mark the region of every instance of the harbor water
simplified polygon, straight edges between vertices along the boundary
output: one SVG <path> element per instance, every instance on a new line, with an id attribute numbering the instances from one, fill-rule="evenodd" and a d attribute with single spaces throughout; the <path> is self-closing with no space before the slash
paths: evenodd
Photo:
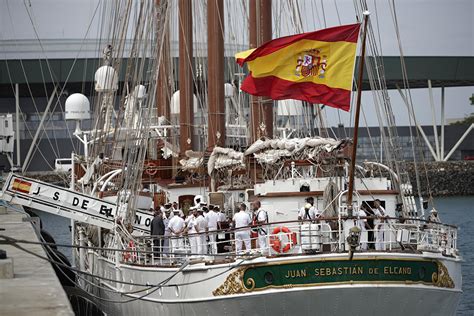
<path id="1" fill-rule="evenodd" d="M 466 196 L 464 197 L 447 197 L 435 199 L 435 205 L 439 213 L 441 220 L 445 223 L 456 225 L 459 229 L 458 234 L 458 247 L 463 258 L 462 268 L 463 282 L 463 294 L 456 315 L 461 316 L 474 316 L 474 196 Z"/>
<path id="2" fill-rule="evenodd" d="M 457 312 L 456 316 L 470 316 L 474 315 L 474 196 L 466 196 L 464 197 L 444 197 L 435 199 L 435 205 L 443 222 L 455 225 L 459 227 L 458 240 L 458 246 L 462 255 L 464 260 L 462 264 L 463 284 L 463 294 Z M 70 220 L 54 215 L 42 212 L 36 212 L 41 217 L 43 224 L 43 229 L 50 233 L 58 244 L 70 244 L 71 240 L 70 225 Z M 58 249 L 66 255 L 71 260 L 71 248 L 58 247 Z"/>

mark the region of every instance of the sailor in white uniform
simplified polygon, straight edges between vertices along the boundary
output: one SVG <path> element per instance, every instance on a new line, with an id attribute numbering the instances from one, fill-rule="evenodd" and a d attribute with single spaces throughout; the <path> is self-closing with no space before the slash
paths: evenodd
<path id="1" fill-rule="evenodd" d="M 170 245 L 169 240 L 171 235 L 171 231 L 169 227 L 169 223 L 172 215 L 171 215 L 169 210 L 165 210 L 162 206 L 162 211 L 165 215 L 163 218 L 164 223 L 165 227 L 164 239 L 163 248 L 163 253 L 166 258 L 169 255 L 170 251 Z"/>
<path id="2" fill-rule="evenodd" d="M 177 212 L 178 215 L 183 218 L 184 217 L 184 213 L 180 208 L 179 210 L 178 204 L 177 202 L 173 202 L 171 206 L 173 212 Z"/>
<path id="3" fill-rule="evenodd" d="M 216 238 L 217 232 L 216 234 L 219 218 L 219 214 L 214 211 L 214 206 L 210 206 L 209 211 L 205 217 L 207 222 L 208 229 L 208 233 L 210 248 L 210 252 L 211 254 L 215 254 L 217 253 L 217 249 Z"/>
<path id="4" fill-rule="evenodd" d="M 385 250 L 385 241 L 384 237 L 385 229 L 385 221 L 384 217 L 386 216 L 386 212 L 384 208 L 382 207 L 381 202 L 380 200 L 376 199 L 374 202 L 374 206 L 375 206 L 373 210 L 374 214 L 374 215 L 378 218 L 374 220 L 374 224 L 375 244 L 375 249 L 378 250 Z"/>
<path id="5" fill-rule="evenodd" d="M 257 225 L 258 225 L 258 241 L 259 247 L 261 251 L 264 251 L 268 249 L 267 242 L 267 236 L 269 227 L 268 226 L 268 215 L 266 211 L 261 208 L 261 201 L 257 200 L 253 202 L 253 208 Z"/>
<path id="6" fill-rule="evenodd" d="M 203 209 L 201 208 L 199 209 L 198 210 L 198 215 L 196 219 L 196 230 L 199 234 L 197 237 L 198 243 L 197 252 L 200 254 L 207 254 L 207 236 L 206 232 L 208 228 L 207 222 L 204 216 L 203 215 Z"/>
<path id="7" fill-rule="evenodd" d="M 226 214 L 225 214 L 223 209 L 221 209 L 217 206 L 216 205 L 214 209 L 218 216 L 218 228 L 221 229 L 222 229 L 222 225 L 227 222 L 227 219 Z"/>
<path id="8" fill-rule="evenodd" d="M 198 246 L 199 242 L 199 237 L 197 234 L 199 229 L 197 224 L 197 220 L 198 214 L 197 207 L 193 207 L 192 211 L 193 213 L 188 217 L 187 222 L 187 231 L 189 235 L 189 241 L 191 250 L 191 254 L 194 255 L 199 254 L 199 250 Z"/>
<path id="9" fill-rule="evenodd" d="M 315 209 L 310 203 L 306 203 L 304 207 L 301 208 L 298 214 L 298 219 L 301 220 L 314 220 L 316 217 L 316 213 Z"/>
<path id="10" fill-rule="evenodd" d="M 251 249 L 250 234 L 250 228 L 242 229 L 238 229 L 240 228 L 249 226 L 252 222 L 251 218 L 242 208 L 239 212 L 234 215 L 233 219 L 235 230 L 236 228 L 235 235 L 235 242 L 236 252 L 238 253 L 242 251 L 242 243 L 245 243 L 245 248 L 247 251 Z"/>
<path id="11" fill-rule="evenodd" d="M 367 222 L 367 218 L 363 218 L 368 216 L 365 210 L 366 208 L 365 204 L 362 204 L 356 214 L 358 217 L 357 222 L 357 226 L 361 229 L 360 240 L 360 250 L 364 250 L 363 251 L 367 250 L 368 235 L 367 230 L 370 227 Z"/>
<path id="12" fill-rule="evenodd" d="M 184 220 L 180 217 L 179 218 L 178 213 L 175 213 L 174 215 L 170 220 L 168 224 L 169 229 L 171 233 L 171 237 L 172 237 L 170 241 L 171 249 L 172 253 L 177 251 L 177 249 L 182 249 L 183 247 L 183 240 L 181 235 L 184 230 L 185 226 Z"/>

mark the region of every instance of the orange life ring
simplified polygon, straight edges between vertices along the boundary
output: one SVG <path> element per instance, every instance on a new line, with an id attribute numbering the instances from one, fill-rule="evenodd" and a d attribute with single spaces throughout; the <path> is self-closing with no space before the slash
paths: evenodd
<path id="1" fill-rule="evenodd" d="M 150 176 L 155 176 L 157 174 L 158 170 L 159 169 L 155 168 L 159 166 L 155 163 L 150 161 L 145 164 L 145 173 Z"/>
<path id="2" fill-rule="evenodd" d="M 135 262 L 137 260 L 137 256 L 136 249 L 134 242 L 131 240 L 130 240 L 126 249 L 128 250 L 122 253 L 123 259 L 123 260 L 127 262 L 131 260 L 133 262 Z"/>
<path id="3" fill-rule="evenodd" d="M 279 226 L 274 229 L 271 236 L 270 237 L 270 244 L 273 249 L 274 250 L 279 253 L 285 253 L 289 251 L 292 247 L 293 246 L 297 244 L 296 232 L 291 232 L 291 230 L 284 226 Z M 288 242 L 282 247 L 282 244 L 279 237 L 277 235 L 279 234 L 282 233 L 286 234 L 288 238 Z"/>

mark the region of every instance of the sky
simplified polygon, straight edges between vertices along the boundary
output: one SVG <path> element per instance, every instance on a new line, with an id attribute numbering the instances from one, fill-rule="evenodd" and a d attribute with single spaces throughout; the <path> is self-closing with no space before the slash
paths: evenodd
<path id="1" fill-rule="evenodd" d="M 468 0 L 452 0 L 448 1 L 430 0 L 402 0 L 396 1 L 376 0 L 367 1 L 375 34 L 381 41 L 381 53 L 386 56 L 399 56 L 400 52 L 393 20 L 393 12 L 395 12 L 400 36 L 401 46 L 404 56 L 474 56 L 474 25 L 472 17 L 474 13 L 474 1 Z M 446 120 L 452 119 L 463 118 L 473 113 L 474 109 L 469 99 L 474 93 L 474 87 L 454 87 L 445 89 Z M 416 118 L 421 125 L 433 124 L 429 93 L 429 89 L 411 89 Z M 339 8 L 339 13 L 343 24 L 351 23 L 351 10 L 341 10 L 351 6 L 353 1 L 342 1 L 324 1 L 326 16 L 331 18 L 326 19 L 327 25 L 336 25 L 338 22 L 335 2 Z M 409 125 L 409 120 L 406 108 L 397 90 L 390 90 L 389 95 L 398 125 Z M 371 94 L 363 92 L 362 107 L 370 127 L 376 125 L 375 108 Z M 347 126 L 351 125 L 349 115 L 335 111 L 327 110 L 328 122 L 333 123 L 341 121 Z M 441 121 L 441 88 L 433 88 L 436 121 L 439 125 Z M 316 27 L 325 27 L 320 18 L 316 23 Z M 311 10 L 304 10 L 310 15 Z"/>
<path id="2" fill-rule="evenodd" d="M 382 54 L 386 56 L 399 56 L 400 49 L 395 30 L 394 16 L 396 16 L 402 50 L 405 56 L 474 56 L 474 0 L 366 0 L 371 15 L 372 25 Z M 0 48 L 0 59 L 21 57 L 26 58 L 69 56 L 77 52 L 76 48 L 86 36 L 91 44 L 85 46 L 83 54 L 99 55 L 94 40 L 99 35 L 99 24 L 94 23 L 85 37 L 90 22 L 98 20 L 102 13 L 95 11 L 99 0 L 0 0 Z M 300 27 L 301 31 L 309 31 L 342 24 L 356 23 L 354 4 L 354 0 L 299 0 L 298 4 L 301 20 Z M 474 108 L 470 103 L 469 98 L 474 92 L 474 87 L 445 88 L 446 119 L 462 118 L 471 114 Z M 233 38 L 234 43 L 243 44 L 247 43 L 247 34 L 243 25 L 245 19 L 237 16 L 243 15 L 241 1 L 231 0 L 224 0 L 226 10 L 225 15 L 232 20 L 232 25 L 226 24 L 226 38 Z M 273 0 L 273 36 L 277 37 L 295 33 L 295 27 L 290 14 L 296 7 L 287 3 L 297 3 L 284 0 Z M 422 125 L 432 124 L 432 118 L 428 89 L 412 89 L 412 96 L 417 118 Z M 398 125 L 407 125 L 409 121 L 405 106 L 397 91 L 390 91 L 389 95 Z M 328 108 L 326 112 L 329 125 L 335 125 L 341 122 L 347 126 L 351 125 L 351 117 L 346 113 Z M 363 110 L 369 125 L 373 126 L 376 120 L 374 106 L 370 93 L 363 93 Z M 202 30 L 205 13 L 196 11 L 195 16 L 196 29 L 195 37 L 197 41 L 206 41 L 206 30 Z M 441 88 L 433 89 L 437 120 L 440 123 L 440 102 Z M 39 50 L 36 38 L 37 34 L 45 45 L 46 52 Z M 27 12 L 27 8 L 31 14 L 31 22 Z M 177 32 L 171 32 L 175 37 Z"/>

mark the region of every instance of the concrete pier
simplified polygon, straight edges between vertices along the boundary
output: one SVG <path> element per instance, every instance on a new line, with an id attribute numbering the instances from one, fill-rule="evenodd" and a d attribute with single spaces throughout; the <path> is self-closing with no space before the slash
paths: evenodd
<path id="1" fill-rule="evenodd" d="M 44 315 L 74 315 L 68 299 L 50 263 L 9 245 L 0 245 L 0 249 L 6 250 L 8 258 L 13 258 L 13 278 L 0 278 L 0 315 L 4 316 L 9 315 L 33 315 L 37 316 Z M 14 238 L 32 241 L 39 241 L 31 223 L 25 220 L 27 216 L 15 211 L 8 210 L 5 214 L 0 214 L 0 227 L 6 230 L 0 230 L 0 234 Z M 46 253 L 40 245 L 21 244 L 21 246 L 41 256 L 46 257 Z"/>

